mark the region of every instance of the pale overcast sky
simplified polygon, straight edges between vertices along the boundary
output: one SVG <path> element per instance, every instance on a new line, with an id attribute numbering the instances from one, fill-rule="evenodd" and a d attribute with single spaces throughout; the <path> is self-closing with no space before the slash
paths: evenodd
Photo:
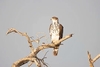
<path id="1" fill-rule="evenodd" d="M 0 67 L 11 67 L 12 63 L 26 56 L 30 53 L 30 50 L 28 46 L 27 40 L 23 37 L 17 34 L 11 33 L 13 34 L 6 35 L 6 31 L 10 28 L 15 28 L 20 31 L 25 32 L 27 32 L 29 36 L 34 36 L 35 39 L 38 32 L 41 32 L 43 35 L 45 32 L 46 36 L 44 39 L 40 40 L 47 43 L 50 43 L 49 33 L 48 29 L 51 22 L 50 19 L 52 16 L 56 16 L 59 18 L 59 22 L 64 26 L 64 36 L 72 33 L 74 34 L 73 37 L 63 42 L 64 45 L 60 47 L 58 56 L 57 57 L 53 56 L 52 51 L 52 49 L 50 49 L 44 50 L 39 53 L 39 57 L 43 57 L 46 51 L 50 50 L 49 51 L 47 55 L 48 58 L 45 60 L 48 64 L 49 67 L 89 67 L 89 64 L 87 56 L 87 51 L 90 51 L 93 59 L 96 55 L 100 54 L 100 0 L 0 0 Z M 94 66 L 96 67 L 100 67 L 100 59 L 94 63 Z M 37 44 L 33 42 L 33 46 L 37 46 Z M 21 67 L 26 67 L 29 65 L 27 64 Z M 34 63 L 32 66 L 32 67 L 36 67 Z"/>

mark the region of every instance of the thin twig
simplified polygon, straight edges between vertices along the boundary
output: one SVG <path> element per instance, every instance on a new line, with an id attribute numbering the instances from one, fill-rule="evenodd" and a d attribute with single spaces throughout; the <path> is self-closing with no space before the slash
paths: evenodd
<path id="1" fill-rule="evenodd" d="M 41 38 L 45 37 L 46 36 L 42 36 L 39 38 L 34 40 L 33 38 L 31 42 L 35 42 L 39 44 Z"/>

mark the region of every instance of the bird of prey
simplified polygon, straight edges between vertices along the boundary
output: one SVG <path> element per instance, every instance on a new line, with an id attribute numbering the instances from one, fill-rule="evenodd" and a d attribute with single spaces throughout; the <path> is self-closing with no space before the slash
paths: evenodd
<path id="1" fill-rule="evenodd" d="M 49 31 L 50 36 L 51 40 L 52 44 L 53 43 L 59 40 L 63 37 L 63 27 L 59 22 L 59 21 L 58 17 L 55 17 L 55 16 L 51 18 L 52 23 L 50 24 Z M 54 47 L 54 51 L 53 52 L 54 56 L 57 56 L 59 47 L 61 43 L 58 44 L 58 45 Z"/>

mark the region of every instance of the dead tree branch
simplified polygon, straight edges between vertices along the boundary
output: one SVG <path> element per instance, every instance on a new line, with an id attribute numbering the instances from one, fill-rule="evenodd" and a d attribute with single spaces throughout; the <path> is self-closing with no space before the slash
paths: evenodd
<path id="1" fill-rule="evenodd" d="M 45 56 L 41 59 L 37 57 L 37 55 L 39 52 L 40 51 L 44 49 L 51 48 L 55 48 L 53 47 L 57 46 L 57 44 L 64 41 L 65 40 L 70 38 L 70 36 L 71 38 L 73 34 L 70 34 L 64 37 L 58 41 L 54 43 L 46 44 L 44 43 L 36 48 L 33 47 L 32 42 L 35 42 L 32 40 L 31 39 L 27 34 L 28 33 L 23 33 L 13 28 L 10 28 L 7 32 L 6 34 L 12 33 L 12 32 L 20 34 L 21 36 L 25 36 L 26 37 L 29 44 L 30 50 L 31 48 L 31 53 L 26 57 L 19 60 L 18 60 L 12 64 L 12 67 L 19 67 L 25 64 L 30 61 L 30 64 L 27 66 L 29 67 L 34 63 L 35 63 L 37 67 L 41 67 L 41 64 L 45 65 L 47 67 L 47 64 L 44 62 Z M 41 36 L 40 39 L 42 38 Z M 44 37 L 44 36 L 43 35 L 43 37 Z"/>
<path id="2" fill-rule="evenodd" d="M 100 58 L 100 54 L 95 57 L 93 60 L 91 57 L 91 53 L 90 55 L 89 51 L 87 51 L 89 63 L 90 67 L 94 67 L 93 63 L 98 59 Z"/>
<path id="3" fill-rule="evenodd" d="M 93 63 L 98 59 L 100 58 L 100 54 L 98 55 L 93 59 Z"/>
<path id="4" fill-rule="evenodd" d="M 29 44 L 29 46 L 32 52 L 34 49 L 34 47 L 33 47 L 30 37 L 26 34 L 28 33 L 23 33 L 13 28 L 10 28 L 7 32 L 6 34 L 12 33 L 12 32 L 20 34 L 21 36 L 25 36 L 26 37 Z"/>

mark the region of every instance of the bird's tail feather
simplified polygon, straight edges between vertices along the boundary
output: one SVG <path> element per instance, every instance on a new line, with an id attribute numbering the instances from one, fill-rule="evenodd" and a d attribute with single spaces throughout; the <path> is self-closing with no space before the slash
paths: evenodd
<path id="1" fill-rule="evenodd" d="M 56 55 L 57 57 L 58 52 L 58 49 L 54 49 L 53 53 L 55 57 Z"/>

